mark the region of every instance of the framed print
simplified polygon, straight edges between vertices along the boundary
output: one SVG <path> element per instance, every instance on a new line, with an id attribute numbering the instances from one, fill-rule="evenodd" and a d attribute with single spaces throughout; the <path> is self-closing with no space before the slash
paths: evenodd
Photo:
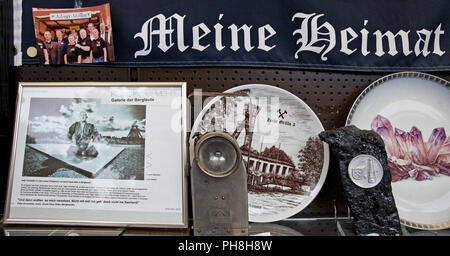
<path id="1" fill-rule="evenodd" d="M 187 181 L 185 172 L 186 154 L 186 83 L 143 83 L 115 82 L 111 83 L 20 83 L 19 87 L 8 189 L 4 220 L 4 224 L 48 224 L 110 226 L 187 228 Z"/>

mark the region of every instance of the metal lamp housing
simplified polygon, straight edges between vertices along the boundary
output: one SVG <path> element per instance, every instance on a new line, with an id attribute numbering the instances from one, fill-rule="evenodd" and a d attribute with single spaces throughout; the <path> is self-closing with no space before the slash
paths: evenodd
<path id="1" fill-rule="evenodd" d="M 219 235 L 223 236 L 240 235 L 248 235 L 248 205 L 247 176 L 239 146 L 234 138 L 225 133 L 216 132 L 212 132 L 204 135 L 199 139 L 195 147 L 195 156 L 191 170 L 191 181 L 193 212 L 194 235 Z"/>

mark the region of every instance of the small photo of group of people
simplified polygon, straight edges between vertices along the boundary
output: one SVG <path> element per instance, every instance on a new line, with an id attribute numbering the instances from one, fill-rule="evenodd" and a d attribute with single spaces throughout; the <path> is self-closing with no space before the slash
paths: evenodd
<path id="1" fill-rule="evenodd" d="M 33 8 L 33 15 L 37 45 L 38 55 L 40 63 L 46 65 L 55 65 L 114 62 L 114 49 L 111 20 L 110 7 L 108 3 L 103 5 L 85 8 L 69 9 L 55 9 Z"/>

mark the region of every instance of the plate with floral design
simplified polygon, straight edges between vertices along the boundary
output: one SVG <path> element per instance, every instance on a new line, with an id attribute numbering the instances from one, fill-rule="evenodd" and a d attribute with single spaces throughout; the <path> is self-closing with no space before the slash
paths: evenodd
<path id="1" fill-rule="evenodd" d="M 354 125 L 361 129 L 372 130 L 378 133 L 382 138 L 385 144 L 392 180 L 392 190 L 402 224 L 419 229 L 442 229 L 450 227 L 450 108 L 450 83 L 443 79 L 427 74 L 415 72 L 402 72 L 389 75 L 379 79 L 373 83 L 361 93 L 352 107 L 346 122 L 347 125 Z"/>

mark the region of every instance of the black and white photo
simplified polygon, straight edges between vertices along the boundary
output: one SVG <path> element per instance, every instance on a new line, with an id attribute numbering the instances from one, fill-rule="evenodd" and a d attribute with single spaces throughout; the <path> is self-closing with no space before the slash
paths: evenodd
<path id="1" fill-rule="evenodd" d="M 31 102 L 23 174 L 25 176 L 84 178 L 129 179 L 144 180 L 144 168 L 146 105 L 124 105 L 102 104 L 100 99 L 90 98 L 85 99 L 73 98 L 32 98 Z"/>

